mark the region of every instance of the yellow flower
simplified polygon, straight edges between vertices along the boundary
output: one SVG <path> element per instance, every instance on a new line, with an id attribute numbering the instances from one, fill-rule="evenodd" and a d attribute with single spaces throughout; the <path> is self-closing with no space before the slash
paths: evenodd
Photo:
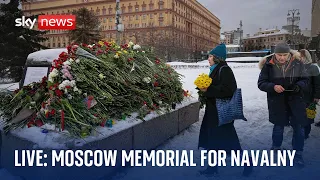
<path id="1" fill-rule="evenodd" d="M 123 52 L 123 53 L 127 54 L 128 53 L 125 49 Z"/>
<path id="2" fill-rule="evenodd" d="M 104 45 L 104 42 L 103 41 L 99 41 L 98 44 L 102 46 Z"/>
<path id="3" fill-rule="evenodd" d="M 210 85 L 212 81 L 212 80 L 207 74 L 201 73 L 203 74 L 200 74 L 197 78 L 194 83 L 197 87 L 201 89 L 208 88 Z"/>

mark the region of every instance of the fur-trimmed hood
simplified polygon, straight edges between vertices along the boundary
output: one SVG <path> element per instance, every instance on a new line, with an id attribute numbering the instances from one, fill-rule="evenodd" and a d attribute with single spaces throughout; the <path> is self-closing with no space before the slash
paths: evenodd
<path id="1" fill-rule="evenodd" d="M 260 70 L 262 69 L 266 62 L 268 57 L 275 55 L 273 54 L 275 53 L 271 54 L 262 58 L 259 62 L 258 66 Z M 299 52 L 294 50 L 290 50 L 290 52 L 292 55 L 294 59 L 301 60 L 301 57 Z"/>

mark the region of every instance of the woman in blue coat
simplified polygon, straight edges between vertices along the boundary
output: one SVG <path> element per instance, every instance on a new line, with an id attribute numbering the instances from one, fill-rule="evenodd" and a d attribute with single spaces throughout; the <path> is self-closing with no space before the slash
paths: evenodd
<path id="1" fill-rule="evenodd" d="M 211 85 L 206 89 L 201 89 L 206 100 L 206 105 L 205 112 L 201 126 L 199 137 L 199 142 L 198 146 L 208 150 L 226 150 L 228 154 L 233 150 L 242 150 L 233 122 L 231 123 L 220 126 L 217 125 L 219 123 L 217 110 L 215 102 L 216 102 L 216 98 L 232 98 L 233 95 L 237 88 L 236 80 L 232 70 L 225 61 L 226 57 L 226 47 L 224 44 L 220 44 L 215 48 L 210 51 L 208 62 L 209 60 L 210 70 L 209 75 L 212 79 Z M 200 172 L 201 174 L 210 175 L 214 175 L 218 173 L 218 167 L 209 167 L 205 170 Z M 252 167 L 245 167 L 243 174 L 245 176 L 249 176 L 252 171 Z"/>
<path id="2" fill-rule="evenodd" d="M 272 136 L 272 149 L 277 150 L 281 149 L 283 139 L 284 127 L 290 124 L 293 128 L 293 132 L 292 143 L 293 149 L 297 151 L 295 156 L 294 163 L 300 167 L 304 166 L 302 154 L 304 146 L 304 128 L 308 123 L 306 112 L 306 105 L 303 98 L 303 91 L 308 87 L 308 77 L 303 64 L 299 59 L 295 58 L 294 54 L 290 51 L 290 47 L 286 44 L 282 43 L 275 46 L 275 54 L 266 59 L 260 74 L 258 82 L 258 88 L 262 91 L 267 92 L 267 96 L 269 115 L 269 121 L 274 124 Z"/>

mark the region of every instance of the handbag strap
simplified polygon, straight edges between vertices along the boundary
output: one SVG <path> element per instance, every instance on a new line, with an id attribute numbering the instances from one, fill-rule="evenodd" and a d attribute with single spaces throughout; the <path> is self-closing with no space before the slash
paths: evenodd
<path id="1" fill-rule="evenodd" d="M 229 67 L 226 65 L 224 65 L 220 67 L 219 72 L 219 80 L 220 82 L 220 78 L 221 76 L 220 77 L 221 70 L 225 67 Z"/>

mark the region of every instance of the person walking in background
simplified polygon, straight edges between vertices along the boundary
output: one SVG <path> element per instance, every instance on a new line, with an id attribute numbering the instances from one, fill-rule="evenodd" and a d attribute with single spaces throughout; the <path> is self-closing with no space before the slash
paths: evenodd
<path id="1" fill-rule="evenodd" d="M 299 167 L 304 167 L 304 162 L 302 154 L 304 146 L 304 128 L 308 123 L 306 112 L 306 106 L 304 101 L 302 92 L 308 85 L 308 76 L 305 72 L 304 65 L 300 60 L 296 58 L 298 55 L 293 53 L 288 45 L 284 43 L 280 43 L 275 48 L 275 54 L 260 62 L 265 63 L 259 66 L 263 68 L 262 69 L 259 76 L 258 83 L 258 88 L 262 91 L 267 92 L 267 98 L 269 114 L 269 121 L 274 124 L 272 136 L 272 150 L 280 150 L 283 139 L 284 127 L 289 124 L 293 127 L 292 148 L 297 151 L 294 160 L 295 165 Z"/>
<path id="2" fill-rule="evenodd" d="M 301 60 L 305 65 L 306 70 L 309 76 L 309 81 L 308 86 L 303 93 L 304 93 L 304 98 L 306 105 L 307 109 L 310 105 L 314 105 L 318 103 L 320 98 L 320 75 L 319 68 L 315 65 L 312 64 L 312 59 L 310 54 L 307 49 L 302 49 L 299 51 L 301 56 Z M 305 139 L 309 138 L 309 135 L 311 131 L 311 124 L 314 123 L 314 118 L 307 118 L 309 119 L 309 123 L 305 128 Z"/>
<path id="3" fill-rule="evenodd" d="M 205 97 L 206 101 L 205 113 L 203 119 L 200 130 L 198 147 L 201 147 L 208 150 L 225 150 L 229 155 L 231 152 L 231 150 L 242 150 L 237 133 L 234 126 L 234 122 L 219 126 L 219 122 L 217 109 L 216 104 L 216 98 L 232 98 L 234 93 L 237 89 L 237 85 L 235 77 L 231 68 L 227 64 L 225 60 L 227 55 L 226 52 L 226 47 L 224 44 L 220 44 L 215 48 L 210 51 L 208 61 L 209 61 L 210 69 L 209 75 L 212 80 L 211 85 L 206 89 L 200 89 L 203 93 Z M 208 166 L 206 170 L 200 171 L 200 174 L 211 176 L 218 174 L 218 170 L 217 166 L 213 167 Z M 248 176 L 252 173 L 252 166 L 248 166 L 244 168 L 243 175 Z"/>

